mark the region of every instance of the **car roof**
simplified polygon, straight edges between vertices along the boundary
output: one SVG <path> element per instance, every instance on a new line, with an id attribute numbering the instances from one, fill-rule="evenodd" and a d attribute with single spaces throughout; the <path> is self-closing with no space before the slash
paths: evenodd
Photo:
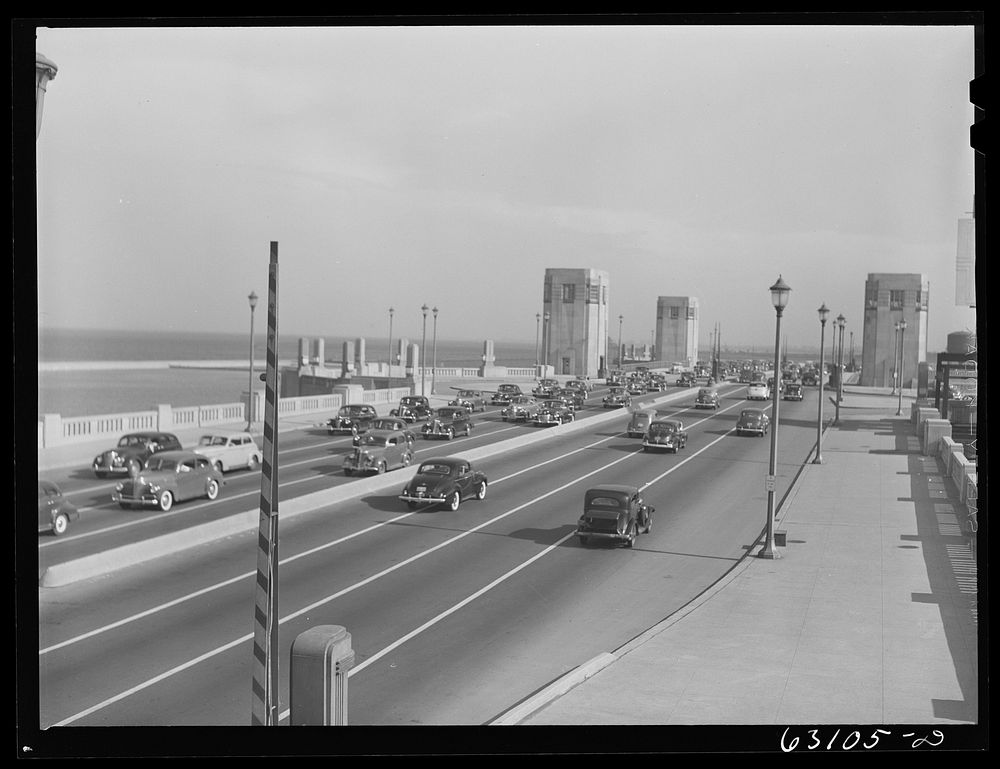
<path id="1" fill-rule="evenodd" d="M 212 436 L 216 436 L 229 438 L 236 437 L 242 437 L 247 436 L 252 437 L 249 432 L 243 431 L 206 431 L 201 434 L 201 437 Z"/>
<path id="2" fill-rule="evenodd" d="M 204 460 L 206 458 L 203 455 L 191 450 L 181 449 L 183 450 L 171 450 L 158 452 L 152 457 L 158 460 L 167 459 L 174 459 L 180 461 L 195 458 Z"/>
<path id="3" fill-rule="evenodd" d="M 387 438 L 393 436 L 403 436 L 402 430 L 390 429 L 371 429 L 366 432 L 365 436 L 371 436 L 377 438 Z"/>
<path id="4" fill-rule="evenodd" d="M 152 439 L 158 439 L 165 437 L 176 440 L 175 434 L 158 431 L 137 431 L 124 434 L 122 437 L 140 437 Z"/>
<path id="5" fill-rule="evenodd" d="M 453 466 L 459 464 L 467 464 L 471 465 L 471 461 L 455 456 L 449 456 L 445 457 L 433 457 L 421 460 L 420 465 L 435 463 L 433 464 L 445 464 Z"/>
<path id="6" fill-rule="evenodd" d="M 660 418 L 652 422 L 650 426 L 651 427 L 658 424 L 662 424 L 674 426 L 679 427 L 683 427 L 683 423 L 679 420 L 675 419 L 666 419 Z"/>
<path id="7" fill-rule="evenodd" d="M 634 494 L 638 492 L 638 487 L 622 484 L 607 484 L 599 486 L 593 487 L 586 491 L 586 496 L 594 496 L 606 494 Z"/>

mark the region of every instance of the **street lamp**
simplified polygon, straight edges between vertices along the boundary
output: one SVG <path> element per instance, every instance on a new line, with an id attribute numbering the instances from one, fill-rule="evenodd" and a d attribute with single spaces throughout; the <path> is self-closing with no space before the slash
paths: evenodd
<path id="1" fill-rule="evenodd" d="M 621 369 L 622 365 L 622 331 L 623 315 L 619 314 L 619 325 L 618 348 L 618 368 Z"/>
<path id="2" fill-rule="evenodd" d="M 429 309 L 427 305 L 423 304 L 421 308 L 423 316 L 423 324 L 422 341 L 420 351 L 421 385 L 421 396 L 425 396 L 425 370 L 426 368 L 424 360 L 426 337 L 426 325 L 427 313 Z"/>
<path id="3" fill-rule="evenodd" d="M 821 325 L 821 345 L 820 349 L 818 415 L 817 426 L 817 445 L 816 456 L 813 461 L 814 464 L 822 464 L 821 446 L 822 436 L 823 410 L 823 404 L 824 388 L 823 383 L 824 365 L 825 326 L 830 312 L 824 302 L 818 310 L 819 317 Z"/>
<path id="4" fill-rule="evenodd" d="M 437 324 L 438 308 L 435 306 L 432 310 L 434 322 L 433 323 L 433 348 L 432 371 L 432 387 L 431 391 L 432 395 L 435 394 L 436 378 L 436 330 Z"/>
<path id="5" fill-rule="evenodd" d="M 778 374 L 780 362 L 780 324 L 783 311 L 788 301 L 791 289 L 779 275 L 778 281 L 770 287 L 771 300 L 776 312 L 776 326 L 774 355 L 775 387 L 772 393 L 772 415 L 769 470 L 765 485 L 767 492 L 767 514 L 764 546 L 758 554 L 758 558 L 775 559 L 780 557 L 776 550 L 774 542 L 774 507 L 777 439 L 779 420 Z"/>
<path id="6" fill-rule="evenodd" d="M 259 298 L 253 290 L 248 296 L 248 300 L 250 309 L 250 340 L 249 363 L 249 378 L 247 408 L 247 432 L 251 429 L 253 418 L 253 372 L 254 360 L 253 356 L 254 336 L 254 312 Z"/>
<path id="7" fill-rule="evenodd" d="M 551 327 L 550 323 L 551 317 L 551 313 L 547 311 L 543 314 L 543 318 L 545 325 L 545 359 L 544 361 L 546 370 L 544 376 L 548 376 L 549 357 L 551 344 Z"/>
<path id="8" fill-rule="evenodd" d="M 904 353 L 903 341 L 907 324 L 905 319 L 900 321 L 899 326 L 900 330 L 899 361 L 899 369 L 900 377 L 898 399 L 898 408 L 896 414 L 898 416 L 902 414 L 903 367 Z"/>
<path id="9" fill-rule="evenodd" d="M 540 313 L 536 313 L 536 338 L 535 361 L 535 375 L 537 380 L 539 363 L 539 332 L 541 317 L 542 317 Z"/>
<path id="10" fill-rule="evenodd" d="M 394 308 L 390 307 L 388 311 L 389 315 L 389 337 L 388 374 L 391 378 L 392 374 L 392 328 L 393 324 Z"/>
<path id="11" fill-rule="evenodd" d="M 896 365 L 898 358 L 898 342 L 900 327 L 900 323 L 898 320 L 894 325 L 894 351 L 893 358 L 892 381 L 892 386 L 891 395 L 896 395 L 896 390 L 897 370 Z"/>
<path id="12" fill-rule="evenodd" d="M 844 334 L 844 330 L 846 326 L 846 320 L 842 314 L 837 317 L 837 323 L 839 327 L 838 358 L 838 386 L 837 397 L 838 405 L 843 399 L 843 388 Z"/>

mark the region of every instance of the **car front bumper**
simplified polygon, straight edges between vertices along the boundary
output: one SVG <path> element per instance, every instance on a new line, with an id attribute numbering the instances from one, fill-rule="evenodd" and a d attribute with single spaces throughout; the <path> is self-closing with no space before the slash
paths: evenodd
<path id="1" fill-rule="evenodd" d="M 159 507 L 159 496 L 151 493 L 145 493 L 138 496 L 133 496 L 117 492 L 113 492 L 111 497 L 113 502 L 121 504 L 145 507 Z"/>

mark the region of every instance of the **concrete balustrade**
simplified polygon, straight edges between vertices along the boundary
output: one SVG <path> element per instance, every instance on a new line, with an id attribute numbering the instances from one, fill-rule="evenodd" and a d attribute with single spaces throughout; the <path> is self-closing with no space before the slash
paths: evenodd
<path id="1" fill-rule="evenodd" d="M 951 438 L 951 424 L 947 419 L 933 418 L 926 418 L 922 424 L 923 428 L 920 435 L 921 439 L 921 448 L 923 456 L 934 455 L 938 453 L 939 445 L 942 438 L 946 437 Z"/>

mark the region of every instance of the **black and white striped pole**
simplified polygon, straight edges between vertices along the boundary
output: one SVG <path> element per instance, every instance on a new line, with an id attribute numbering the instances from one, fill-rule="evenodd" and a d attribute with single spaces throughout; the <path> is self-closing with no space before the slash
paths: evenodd
<path id="1" fill-rule="evenodd" d="M 251 726 L 277 726 L 278 698 L 278 634 L 279 620 L 277 603 L 278 551 L 278 443 L 277 439 L 278 323 L 278 243 L 274 240 L 270 244 L 268 299 L 265 406 L 262 448 L 263 459 L 262 466 L 254 615 L 252 702 Z"/>

